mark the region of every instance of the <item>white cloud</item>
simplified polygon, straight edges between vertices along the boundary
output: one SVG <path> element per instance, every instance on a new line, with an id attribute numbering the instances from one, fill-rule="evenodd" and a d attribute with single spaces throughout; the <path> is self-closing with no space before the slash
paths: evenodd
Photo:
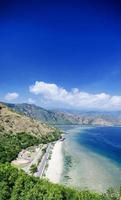
<path id="1" fill-rule="evenodd" d="M 43 96 L 44 98 L 52 100 L 64 100 L 62 99 L 66 96 L 64 95 L 67 95 L 67 91 L 64 89 L 60 87 L 59 87 L 55 84 L 49 84 L 44 82 L 40 82 L 36 81 L 34 85 L 30 86 L 30 92 L 31 92 L 37 95 L 38 94 L 44 95 Z"/>
<path id="2" fill-rule="evenodd" d="M 58 86 L 55 84 L 48 83 L 36 81 L 34 85 L 30 86 L 29 91 L 30 89 L 30 92 L 35 94 L 36 95 L 40 95 L 44 100 L 48 102 L 48 101 L 52 103 L 52 105 L 53 105 L 58 103 L 59 107 L 61 104 L 62 106 L 65 105 L 78 109 L 87 109 L 110 110 L 121 110 L 121 96 L 112 96 L 106 93 L 104 93 L 94 94 L 81 91 L 77 88 L 73 88 L 69 91 L 63 88 Z"/>
<path id="3" fill-rule="evenodd" d="M 35 100 L 31 99 L 33 98 L 28 98 L 28 103 L 33 104 L 35 103 Z"/>
<path id="4" fill-rule="evenodd" d="M 19 96 L 19 94 L 15 92 L 10 92 L 12 93 L 7 93 L 4 98 L 5 98 L 5 100 L 9 101 L 10 100 L 14 100 L 18 98 Z"/>

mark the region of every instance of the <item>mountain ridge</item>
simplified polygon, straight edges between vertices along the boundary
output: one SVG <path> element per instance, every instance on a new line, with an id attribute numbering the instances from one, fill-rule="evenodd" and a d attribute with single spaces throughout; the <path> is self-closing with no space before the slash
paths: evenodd
<path id="1" fill-rule="evenodd" d="M 46 123 L 56 125 L 62 125 L 66 124 L 71 125 L 75 124 L 84 125 L 91 125 L 104 126 L 121 125 L 121 111 L 112 112 L 94 111 L 81 111 L 75 112 L 77 111 L 72 111 L 56 110 L 50 110 L 37 106 L 38 105 L 24 103 L 20 104 L 17 104 L 3 103 L 13 110 L 21 114 L 43 122 L 44 123 Z"/>

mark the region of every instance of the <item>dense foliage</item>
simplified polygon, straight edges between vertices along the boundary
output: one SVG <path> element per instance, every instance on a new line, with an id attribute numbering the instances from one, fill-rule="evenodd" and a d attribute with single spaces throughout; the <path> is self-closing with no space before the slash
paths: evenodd
<path id="1" fill-rule="evenodd" d="M 24 133 L 20 133 L 18 134 L 13 135 L 7 134 L 9 135 L 5 134 L 1 134 L 0 137 L 0 162 L 2 163 L 9 162 L 16 158 L 18 154 L 21 150 L 33 145 L 41 143 L 40 142 L 40 140 L 34 136 Z"/>
<path id="2" fill-rule="evenodd" d="M 18 170 L 10 165 L 11 164 L 0 164 L 0 200 L 120 200 L 121 198 L 121 193 L 120 191 L 116 193 L 111 189 L 104 194 L 100 194 L 88 191 L 88 190 L 81 191 L 77 191 L 77 190 L 62 186 L 62 185 L 53 184 L 49 182 L 46 180 L 41 179 L 31 176 L 26 175 L 25 173 L 20 170 Z"/>
<path id="3" fill-rule="evenodd" d="M 55 130 L 53 133 L 46 135 L 45 135 L 41 137 L 41 141 L 42 143 L 46 143 L 55 141 L 59 139 L 61 135 L 61 132 L 59 130 Z"/>
<path id="4" fill-rule="evenodd" d="M 61 186 L 52 184 L 45 180 L 41 180 L 37 178 L 30 176 L 26 175 L 23 171 L 19 171 L 8 164 L 1 164 L 0 167 L 0 190 L 1 188 L 0 195 L 0 200 L 9 200 L 7 199 L 16 200 L 64 200 L 72 200 L 81 199 L 86 200 L 90 199 L 94 200 L 94 199 L 98 200 L 99 199 L 99 195 L 97 194 L 93 194 L 87 191 L 83 192 L 78 192 L 75 190 Z"/>
<path id="5" fill-rule="evenodd" d="M 46 143 L 51 142 L 57 140 L 60 136 L 60 132 L 58 131 L 56 131 L 46 136 L 44 136 L 40 138 L 38 138 L 29 134 L 25 133 L 20 133 L 12 135 L 8 134 L 1 134 L 0 137 L 0 163 L 10 162 L 16 158 L 18 154 L 21 150 L 26 148 L 30 146 L 37 145 L 41 143 Z"/>

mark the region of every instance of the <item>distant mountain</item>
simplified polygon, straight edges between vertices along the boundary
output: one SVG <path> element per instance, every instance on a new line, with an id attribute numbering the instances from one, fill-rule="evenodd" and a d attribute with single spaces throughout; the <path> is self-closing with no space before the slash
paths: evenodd
<path id="1" fill-rule="evenodd" d="M 45 123 L 54 124 L 70 124 L 71 122 L 63 113 L 51 111 L 40 107 L 33 104 L 21 103 L 23 104 L 13 104 L 5 103 L 5 105 L 6 105 L 13 110 L 19 113 L 37 120 L 39 120 Z"/>
<path id="2" fill-rule="evenodd" d="M 24 115 L 32 118 L 33 119 L 39 120 L 45 123 L 54 124 L 52 125 L 63 124 L 71 124 L 90 125 L 106 126 L 117 125 L 121 125 L 121 112 L 107 112 L 91 111 L 87 112 L 87 111 L 67 111 L 61 110 L 48 110 L 40 107 L 33 104 L 21 103 L 23 104 L 6 104 L 8 107 L 17 112 Z"/>
<path id="3" fill-rule="evenodd" d="M 100 112 L 102 111 L 73 111 L 69 110 L 67 111 L 69 112 L 65 111 L 66 116 L 67 116 L 71 119 L 73 120 L 70 120 L 78 124 L 87 125 L 93 125 L 104 126 L 121 125 L 121 111 L 114 111 L 110 112 L 104 111 Z M 56 111 L 57 113 L 57 110 Z M 64 113 L 64 110 L 63 111 Z"/>
<path id="4" fill-rule="evenodd" d="M 55 130 L 55 128 L 52 128 L 41 122 L 23 115 L 21 115 L 12 110 L 5 105 L 1 103 L 0 104 L 0 133 L 8 133 L 12 134 L 15 133 L 20 133 L 22 132 L 29 133 L 36 136 L 45 136 L 54 132 Z"/>

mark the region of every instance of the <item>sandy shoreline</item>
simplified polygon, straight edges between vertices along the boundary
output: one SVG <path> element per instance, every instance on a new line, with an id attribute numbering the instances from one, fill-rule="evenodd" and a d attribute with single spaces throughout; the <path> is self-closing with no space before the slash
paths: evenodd
<path id="1" fill-rule="evenodd" d="M 63 160 L 62 147 L 62 143 L 64 142 L 60 141 L 57 141 L 54 146 L 52 152 L 51 158 L 48 163 L 48 167 L 46 172 L 45 174 L 46 178 L 48 178 L 51 182 L 55 183 L 59 183 L 60 181 L 61 175 L 63 171 Z"/>

